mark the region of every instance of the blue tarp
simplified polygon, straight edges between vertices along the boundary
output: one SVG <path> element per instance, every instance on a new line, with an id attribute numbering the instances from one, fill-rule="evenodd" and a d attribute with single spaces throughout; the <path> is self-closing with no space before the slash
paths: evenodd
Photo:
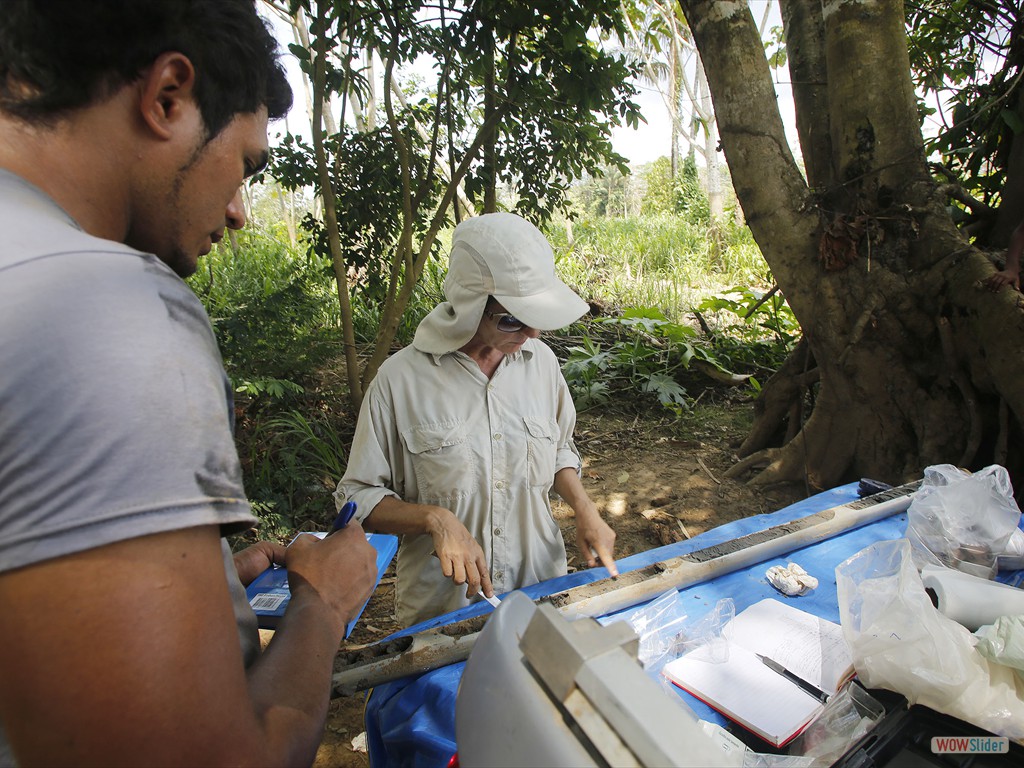
<path id="1" fill-rule="evenodd" d="M 375 768 L 399 766 L 445 766 L 456 751 L 454 727 L 455 699 L 464 664 L 460 663 L 376 687 L 368 699 L 365 716 L 370 763 Z M 907 515 L 899 514 L 718 578 L 679 591 L 689 620 L 698 620 L 724 597 L 732 597 L 737 612 L 766 597 L 786 599 L 767 582 L 763 574 L 772 566 L 796 562 L 820 581 L 817 590 L 795 599 L 801 609 L 839 623 L 838 604 L 834 572 L 837 565 L 874 542 L 904 537 Z M 816 495 L 778 511 L 738 520 L 711 530 L 689 540 L 643 552 L 618 561 L 620 572 L 627 572 L 741 537 L 857 499 L 857 482 Z M 594 568 L 544 582 L 520 591 L 535 599 L 608 577 L 605 568 Z M 455 622 L 491 611 L 491 606 L 483 601 L 396 633 L 395 638 Z M 700 718 L 725 725 L 723 717 L 687 693 L 677 691 Z M 620 613 L 625 615 L 640 608 L 636 606 Z"/>

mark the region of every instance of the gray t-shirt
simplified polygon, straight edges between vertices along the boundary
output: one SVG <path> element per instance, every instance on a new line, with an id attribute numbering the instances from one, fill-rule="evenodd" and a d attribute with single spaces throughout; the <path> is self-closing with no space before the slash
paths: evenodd
<path id="1" fill-rule="evenodd" d="M 156 257 L 87 234 L 43 192 L 13 174 L 0 171 L 0 572 L 131 538 L 203 525 L 219 525 L 223 535 L 247 529 L 255 522 L 244 495 L 239 462 L 232 434 L 232 394 L 206 312 L 190 288 Z M 258 652 L 257 628 L 225 546 L 225 562 L 247 665 Z M 0 766 L 12 761 L 0 726 Z"/>

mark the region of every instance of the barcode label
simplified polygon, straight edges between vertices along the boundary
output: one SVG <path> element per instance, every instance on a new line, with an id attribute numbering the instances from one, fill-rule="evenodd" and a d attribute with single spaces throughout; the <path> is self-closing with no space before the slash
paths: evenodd
<path id="1" fill-rule="evenodd" d="M 258 611 L 275 612 L 288 600 L 289 596 L 284 594 L 259 593 L 250 600 L 250 604 L 254 611 Z"/>

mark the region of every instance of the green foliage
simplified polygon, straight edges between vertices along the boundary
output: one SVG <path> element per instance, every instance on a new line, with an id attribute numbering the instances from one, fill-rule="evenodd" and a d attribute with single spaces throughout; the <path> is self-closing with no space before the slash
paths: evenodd
<path id="1" fill-rule="evenodd" d="M 678 320 L 706 294 L 725 285 L 740 283 L 756 284 L 767 267 L 748 230 L 729 221 L 722 223 L 722 245 L 717 248 L 707 226 L 691 222 L 680 216 L 661 215 L 623 219 L 588 217 L 559 227 L 548 226 L 546 233 L 555 250 L 561 275 L 583 295 L 607 306 L 659 307 L 670 319 Z"/>
<path id="2" fill-rule="evenodd" d="M 687 367 L 697 350 L 687 339 L 695 334 L 691 329 L 671 323 L 656 309 L 626 310 L 621 317 L 599 319 L 596 324 L 612 327 L 618 338 L 606 346 L 585 336 L 582 345 L 570 347 L 568 358 L 563 366 L 563 372 L 577 404 L 581 409 L 606 403 L 615 395 L 639 392 L 653 397 L 664 407 L 679 415 L 689 404 L 685 389 L 675 377 L 676 372 Z"/>
<path id="3" fill-rule="evenodd" d="M 704 337 L 694 326 L 670 321 L 659 309 L 637 308 L 626 310 L 619 317 L 598 319 L 586 325 L 580 343 L 569 347 L 563 372 L 579 409 L 607 405 L 615 399 L 654 400 L 678 417 L 689 409 L 696 394 L 691 394 L 690 389 L 709 385 L 690 369 L 699 361 L 703 368 L 750 375 L 748 382 L 755 392 L 760 389 L 760 382 L 754 373 L 776 370 L 799 339 L 799 327 L 784 299 L 776 294 L 770 297 L 749 288 L 735 288 L 724 295 L 706 299 L 697 310 L 716 323 L 716 331 Z"/>
<path id="4" fill-rule="evenodd" d="M 556 210 L 565 211 L 565 193 L 573 180 L 599 172 L 608 162 L 622 173 L 628 173 L 627 159 L 613 151 L 610 138 L 613 127 L 625 124 L 636 128 L 642 116 L 632 98 L 637 92 L 630 79 L 637 71 L 624 58 L 601 49 L 587 35 L 592 27 L 605 34 L 624 31 L 620 4 L 611 0 L 576 0 L 546 4 L 541 8 L 531 2 L 489 0 L 476 7 L 478 36 L 469 43 L 481 51 L 496 48 L 494 79 L 505 86 L 510 114 L 500 122 L 494 161 L 496 178 L 513 179 L 519 194 L 516 210 L 538 214 L 541 221 Z M 473 190 L 467 178 L 467 194 Z"/>
<path id="5" fill-rule="evenodd" d="M 190 283 L 203 302 L 211 319 L 226 367 L 238 389 L 250 395 L 283 399 L 302 390 L 300 382 L 309 377 L 336 347 L 338 317 L 330 276 L 325 265 L 314 255 L 301 255 L 255 227 L 235 234 L 237 251 L 223 242 L 207 256 Z"/>
<path id="6" fill-rule="evenodd" d="M 705 228 L 710 226 L 710 206 L 707 194 L 700 179 L 694 155 L 692 151 L 684 160 L 676 178 L 672 177 L 670 159 L 664 156 L 646 166 L 643 174 L 644 188 L 641 210 L 647 216 L 674 214 L 693 226 Z"/>
<path id="7" fill-rule="evenodd" d="M 697 226 L 710 226 L 711 222 L 710 207 L 708 197 L 700 181 L 693 151 L 691 151 L 684 160 L 680 177 L 672 187 L 674 204 L 673 208 L 674 212 L 678 213 L 687 221 Z"/>
<path id="8" fill-rule="evenodd" d="M 779 69 L 787 65 L 788 59 L 788 52 L 785 45 L 784 30 L 783 26 L 772 26 L 767 32 L 764 45 L 767 60 L 772 69 Z"/>
<path id="9" fill-rule="evenodd" d="M 308 525 L 319 527 L 329 522 L 333 508 L 331 495 L 342 475 L 347 461 L 348 430 L 341 429 L 330 412 L 312 408 L 277 410 L 270 406 L 247 415 L 246 451 L 242 455 L 247 492 L 261 521 L 261 536 L 295 530 Z"/>
<path id="10" fill-rule="evenodd" d="M 626 218 L 634 212 L 635 206 L 636 187 L 631 174 L 624 173 L 615 165 L 608 165 L 595 174 L 585 177 L 572 186 L 569 197 L 572 215 L 581 215 L 598 218 L 611 217 Z"/>
<path id="11" fill-rule="evenodd" d="M 675 178 L 672 177 L 670 158 L 663 157 L 647 165 L 643 171 L 644 192 L 642 197 L 641 210 L 644 216 L 676 215 L 689 224 L 699 228 L 708 228 L 711 224 L 710 205 L 707 193 L 700 179 L 693 151 L 685 157 Z"/>
<path id="12" fill-rule="evenodd" d="M 562 367 L 564 375 L 572 391 L 577 407 L 583 408 L 607 403 L 611 397 L 610 385 L 603 380 L 609 368 L 609 352 L 602 351 L 601 344 L 593 341 L 588 336 L 584 336 L 580 345 L 569 348 L 568 358 Z"/>
<path id="13" fill-rule="evenodd" d="M 701 302 L 697 309 L 706 322 L 714 325 L 712 340 L 716 356 L 723 366 L 732 370 L 777 369 L 795 346 L 802 333 L 795 316 L 783 297 L 777 292 L 770 296 L 761 291 L 746 287 L 736 286 L 722 295 L 712 296 Z"/>
<path id="14" fill-rule="evenodd" d="M 641 211 L 643 215 L 650 216 L 677 213 L 674 191 L 674 185 L 671 172 L 671 162 L 669 158 L 663 156 L 648 164 L 643 172 L 644 192 L 641 204 Z"/>
<path id="15" fill-rule="evenodd" d="M 345 264 L 359 273 L 358 279 L 351 281 L 368 300 L 380 305 L 386 300 L 391 272 L 392 258 L 403 229 L 403 210 L 402 168 L 395 150 L 395 139 L 390 127 L 385 126 L 372 131 L 360 132 L 345 129 L 327 140 L 327 148 L 333 161 L 328 167 L 337 210 L 341 254 Z M 317 175 L 313 151 L 299 138 L 289 135 L 276 153 L 272 172 L 288 188 L 307 184 Z M 421 235 L 428 226 L 442 191 L 437 179 L 429 177 L 427 160 L 422 154 L 412 154 L 410 171 L 414 182 L 422 184 L 422 192 L 426 204 L 413 210 L 412 229 Z M 332 257 L 322 219 L 308 215 L 302 222 L 316 253 L 326 260 Z M 411 133 L 414 110 L 402 112 L 401 131 Z"/>
<path id="16" fill-rule="evenodd" d="M 941 155 L 944 177 L 951 176 L 975 198 L 995 208 L 1001 203 L 1014 141 L 1024 141 L 1024 93 L 1020 76 L 1024 69 L 1024 47 L 1019 45 L 1020 28 L 1024 23 L 1024 10 L 1019 2 L 978 3 L 971 0 L 916 0 L 907 4 L 909 50 L 915 82 L 922 93 L 931 93 L 944 102 L 945 111 L 951 116 L 928 141 L 927 150 Z M 973 223 L 972 230 L 984 240 L 985 228 L 975 212 L 959 208 L 958 215 L 963 223 Z M 935 115 L 936 109 L 920 104 L 922 116 Z"/>
<path id="17" fill-rule="evenodd" d="M 253 398 L 257 398 L 264 394 L 272 400 L 283 400 L 290 394 L 299 394 L 305 391 L 303 387 L 291 381 L 269 377 L 258 377 L 253 379 L 243 379 L 235 382 L 235 392 Z"/>

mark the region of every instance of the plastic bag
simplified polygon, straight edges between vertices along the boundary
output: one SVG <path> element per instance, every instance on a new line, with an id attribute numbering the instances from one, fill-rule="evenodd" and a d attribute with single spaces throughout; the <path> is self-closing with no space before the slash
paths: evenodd
<path id="1" fill-rule="evenodd" d="M 685 639 L 684 626 L 687 616 L 678 597 L 678 591 L 673 588 L 631 615 L 628 620 L 639 639 L 638 660 L 647 672 L 652 675 L 657 674 L 667 661 L 682 654 Z"/>
<path id="2" fill-rule="evenodd" d="M 976 648 L 981 655 L 994 662 L 1016 669 L 1024 685 L 1024 615 L 999 617 L 994 623 L 979 628 L 975 633 L 978 638 Z"/>
<path id="3" fill-rule="evenodd" d="M 735 768 L 812 768 L 814 761 L 810 758 L 781 754 L 755 752 L 734 735 L 718 724 L 703 720 L 698 720 L 703 733 L 711 740 L 715 750 L 723 759 L 723 765 Z"/>
<path id="4" fill-rule="evenodd" d="M 1015 500 L 1007 471 L 999 465 L 992 465 L 973 474 L 961 470 L 952 465 L 944 464 L 925 468 L 922 485 L 914 495 L 909 506 L 907 536 L 914 548 L 914 559 L 919 569 L 929 563 L 942 565 L 991 579 L 997 569 L 997 557 L 1005 551 L 1011 535 L 1019 524 L 1021 513 Z"/>
<path id="5" fill-rule="evenodd" d="M 873 544 L 838 566 L 836 572 L 841 623 L 860 680 L 869 688 L 883 688 L 903 694 L 911 704 L 918 703 L 969 722 L 994 733 L 1018 740 L 1024 738 L 1024 686 L 1019 687 L 1013 669 L 985 659 L 974 647 L 976 638 L 962 625 L 942 615 L 931 602 L 914 565 L 909 540 L 901 539 Z"/>
<path id="6" fill-rule="evenodd" d="M 850 749 L 852 745 L 871 730 L 884 715 L 884 707 L 854 681 L 849 681 L 836 695 L 831 698 L 822 712 L 789 747 L 790 754 L 799 755 L 809 759 L 809 764 L 816 768 L 830 766 Z"/>
<path id="7" fill-rule="evenodd" d="M 685 631 L 680 643 L 682 653 L 699 653 L 702 659 L 718 663 L 727 661 L 729 657 L 729 646 L 722 634 L 723 627 L 735 616 L 735 604 L 732 598 L 723 598 L 718 601 L 713 609 Z"/>
<path id="8" fill-rule="evenodd" d="M 824 709 L 790 745 L 785 754 L 756 752 L 720 726 L 706 721 L 699 721 L 704 733 L 714 740 L 717 750 L 724 754 L 729 764 L 739 768 L 828 768 L 876 725 L 884 713 L 884 707 L 855 682 L 850 681 L 830 699 Z"/>
<path id="9" fill-rule="evenodd" d="M 732 598 L 724 598 L 706 615 L 697 621 L 690 620 L 680 600 L 678 591 L 672 589 L 633 613 L 626 619 L 639 638 L 638 659 L 648 675 L 672 690 L 672 684 L 660 675 L 661 669 L 666 663 L 690 651 L 698 651 L 714 661 L 725 661 L 728 657 L 728 646 L 722 637 L 722 628 L 735 614 L 735 607 Z"/>

